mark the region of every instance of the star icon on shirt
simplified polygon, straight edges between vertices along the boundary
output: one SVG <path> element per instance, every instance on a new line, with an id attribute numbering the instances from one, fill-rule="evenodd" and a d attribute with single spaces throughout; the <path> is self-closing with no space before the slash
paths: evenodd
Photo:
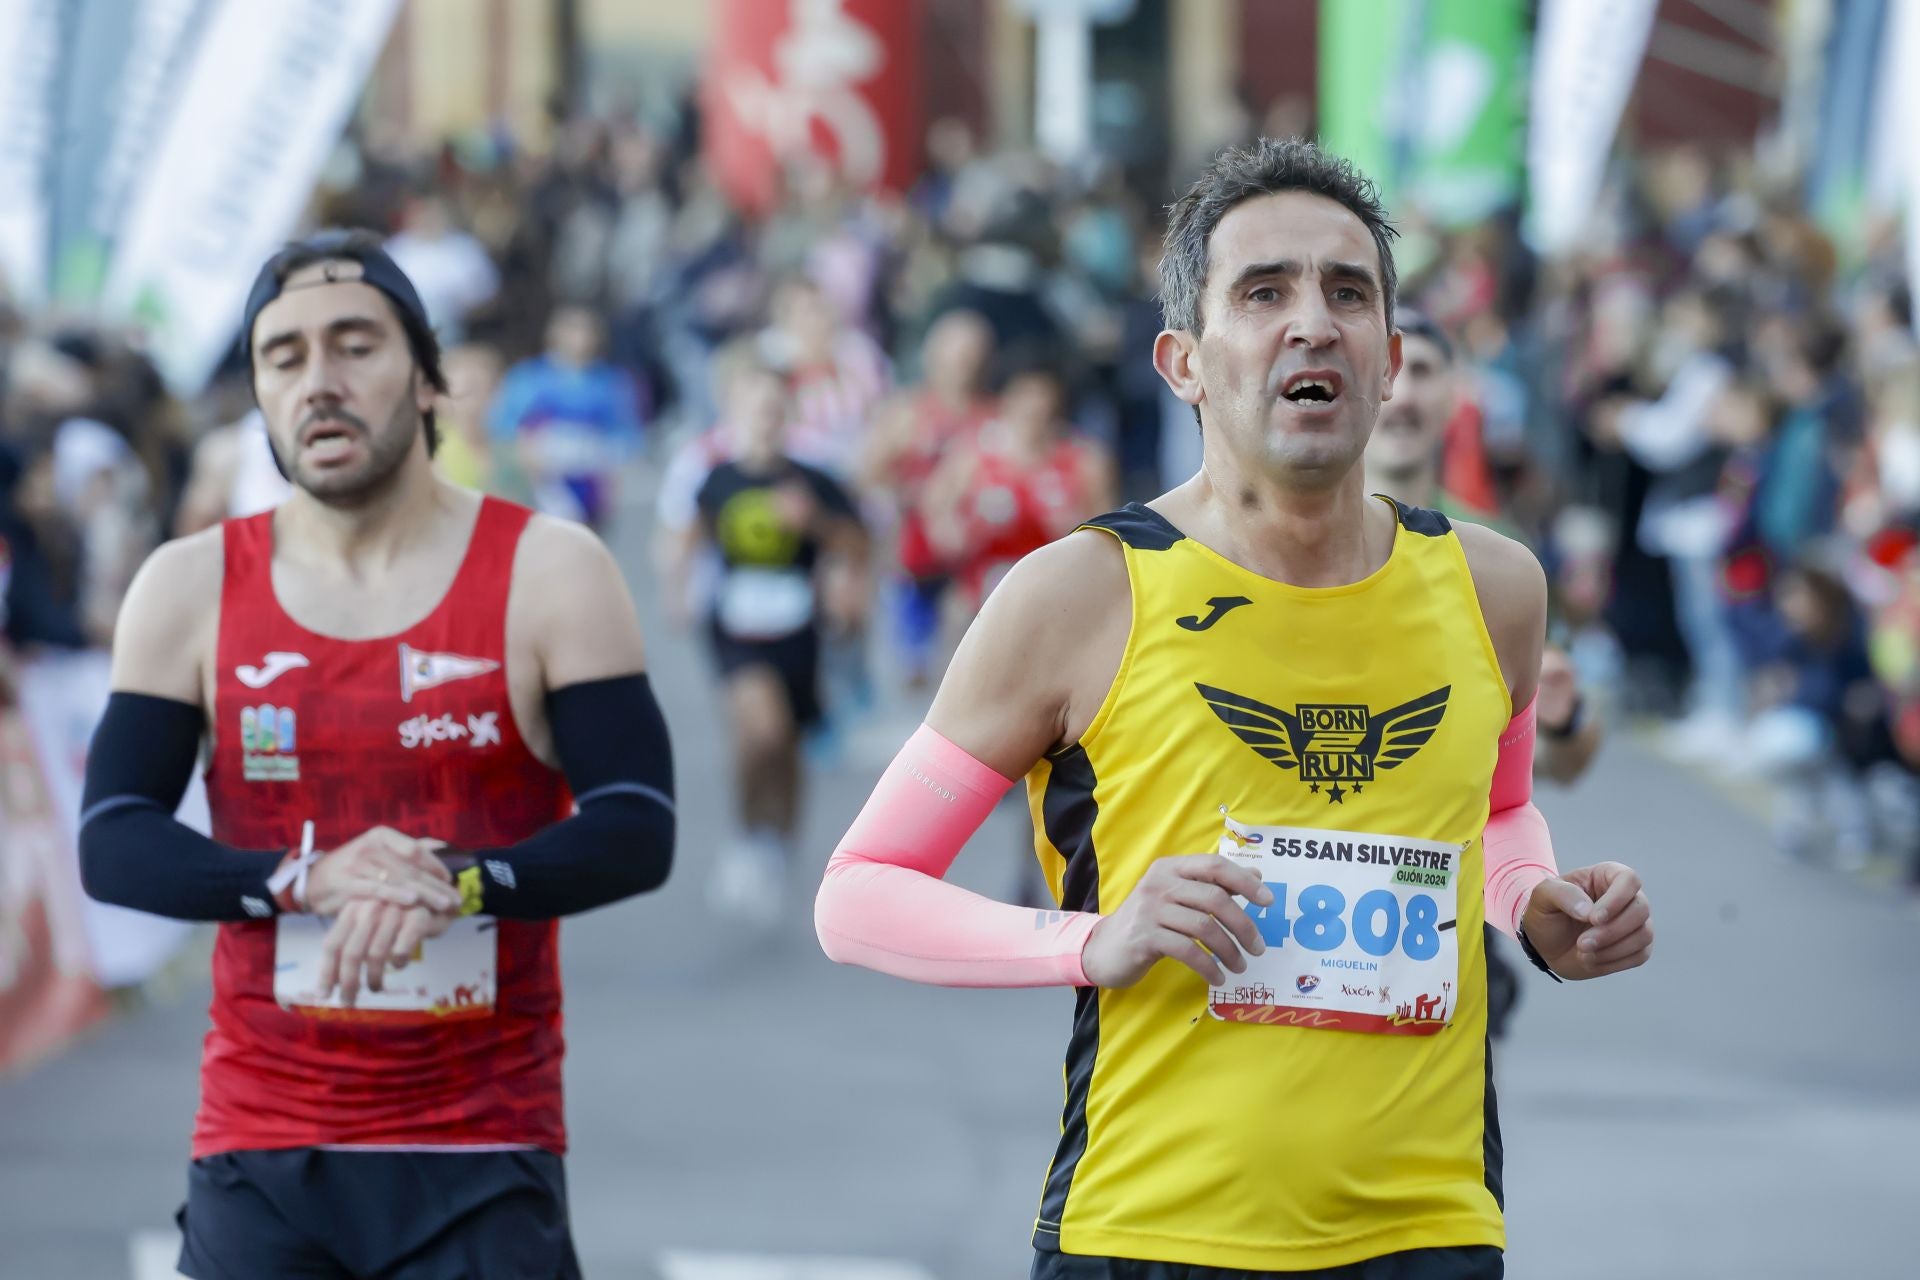
<path id="1" fill-rule="evenodd" d="M 1344 799 L 1344 793 L 1339 785 L 1336 784 L 1329 789 L 1328 796 L 1331 803 L 1343 803 Z"/>

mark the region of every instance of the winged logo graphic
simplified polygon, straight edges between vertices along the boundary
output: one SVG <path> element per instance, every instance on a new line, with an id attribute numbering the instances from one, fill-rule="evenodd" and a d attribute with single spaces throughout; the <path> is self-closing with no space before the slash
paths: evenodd
<path id="1" fill-rule="evenodd" d="M 1330 803 L 1343 803 L 1346 794 L 1356 794 L 1375 779 L 1377 771 L 1394 769 L 1414 756 L 1432 738 L 1444 716 L 1451 691 L 1450 684 L 1382 712 L 1375 712 L 1363 704 L 1298 704 L 1291 712 L 1227 690 L 1196 683 L 1195 687 L 1217 717 L 1255 752 L 1281 769 L 1296 770 L 1315 795 L 1325 786 Z"/>

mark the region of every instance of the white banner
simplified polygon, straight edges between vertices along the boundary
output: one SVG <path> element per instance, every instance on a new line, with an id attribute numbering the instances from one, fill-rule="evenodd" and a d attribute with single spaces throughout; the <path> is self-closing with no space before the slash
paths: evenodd
<path id="1" fill-rule="evenodd" d="M 55 131 L 55 92 L 60 59 L 59 20 L 60 0 L 0 0 L 0 295 L 31 305 L 44 297 L 48 255 L 47 199 Z"/>
<path id="2" fill-rule="evenodd" d="M 92 735 L 105 709 L 110 689 L 110 656 L 103 650 L 48 653 L 25 664 L 20 685 L 20 709 L 40 760 L 44 784 L 57 821 L 64 866 L 47 884 L 50 916 L 61 920 L 76 909 L 84 930 L 92 977 L 106 988 L 137 985 L 153 977 L 190 935 L 193 925 L 86 899 L 79 884 L 77 842 L 86 760 Z M 177 816 L 193 829 L 207 834 L 210 824 L 204 782 L 196 770 Z"/>
<path id="3" fill-rule="evenodd" d="M 1645 52 L 1659 0 L 1543 0 L 1539 10 L 1532 71 L 1528 150 L 1529 201 L 1527 235 L 1534 248 L 1549 254 L 1574 246 L 1589 227 L 1618 125 Z"/>
<path id="4" fill-rule="evenodd" d="M 1903 179 L 1899 188 L 1903 195 L 1907 278 L 1911 286 L 1920 287 L 1920 129 L 1913 127 L 1920 107 L 1920 24 L 1920 0 L 1893 0 L 1888 16 L 1887 58 L 1881 75 L 1877 135 L 1890 141 L 1898 150 L 1890 165 Z"/>
<path id="5" fill-rule="evenodd" d="M 232 343 L 252 278 L 263 262 L 296 227 L 320 171 L 385 40 L 399 0 L 217 0 L 184 73 L 182 94 L 146 163 L 145 176 L 125 222 L 108 277 L 104 301 L 110 311 L 134 315 L 148 326 L 155 362 L 176 390 L 198 390 Z"/>
<path id="6" fill-rule="evenodd" d="M 110 252 L 133 190 L 141 180 L 156 136 L 165 124 L 200 16 L 212 9 L 212 0 L 68 0 L 68 30 L 60 75 L 60 143 L 49 188 L 51 296 L 66 304 L 81 305 L 96 301 Z"/>

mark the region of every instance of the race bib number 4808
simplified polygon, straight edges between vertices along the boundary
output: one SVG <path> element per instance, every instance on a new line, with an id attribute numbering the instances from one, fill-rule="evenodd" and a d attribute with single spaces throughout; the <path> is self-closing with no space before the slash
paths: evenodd
<path id="1" fill-rule="evenodd" d="M 1435 1034 L 1448 1024 L 1459 997 L 1457 907 L 1462 850 L 1459 845 L 1382 834 L 1244 825 L 1228 817 L 1219 853 L 1258 873 L 1274 898 L 1267 907 L 1242 901 L 1267 945 L 1263 955 L 1247 955 L 1248 969 L 1210 992 L 1209 1011 L 1218 1020 L 1390 1034 Z"/>

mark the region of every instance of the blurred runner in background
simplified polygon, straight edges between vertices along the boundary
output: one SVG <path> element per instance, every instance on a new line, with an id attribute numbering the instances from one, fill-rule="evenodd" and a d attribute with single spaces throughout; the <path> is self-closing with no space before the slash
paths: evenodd
<path id="1" fill-rule="evenodd" d="M 724 688 L 734 754 L 738 831 L 718 852 L 709 884 L 710 902 L 718 912 L 772 925 L 783 911 L 802 801 L 801 734 L 821 719 L 820 665 L 824 635 L 861 628 L 870 588 L 867 578 L 868 540 L 851 495 L 830 475 L 791 456 L 785 434 L 791 391 L 787 379 L 748 344 L 737 344 L 719 357 L 730 446 L 727 458 L 711 468 L 696 497 L 698 519 L 684 532 L 668 599 L 687 601 L 686 578 L 710 547 L 722 561 L 705 627 Z"/>
<path id="2" fill-rule="evenodd" d="M 897 520 L 895 532 L 895 633 L 909 690 L 923 689 L 936 676 L 942 651 L 942 608 L 952 577 L 953 563 L 935 547 L 927 527 L 925 490 L 944 457 L 970 450 L 981 427 L 993 417 L 996 404 L 983 385 L 994 354 L 992 331 L 982 318 L 971 312 L 953 311 L 934 322 L 921 348 L 922 376 L 918 385 L 893 398 L 878 416 L 866 452 L 861 479 L 868 493 L 888 499 Z"/>
<path id="3" fill-rule="evenodd" d="M 1066 386 L 1054 354 L 1032 347 L 1008 353 L 1002 365 L 996 415 L 969 438 L 954 442 L 928 481 L 923 496 L 924 516 L 934 550 L 954 566 L 955 586 L 952 603 L 961 627 L 977 613 L 988 596 L 1019 559 L 1071 531 L 1083 520 L 1113 504 L 1118 478 L 1108 450 L 1077 432 L 1066 417 Z"/>
<path id="4" fill-rule="evenodd" d="M 1365 459 L 1369 487 L 1412 505 L 1432 508 L 1453 519 L 1474 521 L 1516 538 L 1517 530 L 1443 489 L 1442 468 L 1448 425 L 1457 415 L 1462 395 L 1452 341 L 1427 314 L 1403 307 L 1395 314 L 1402 340 L 1403 363 L 1391 399 L 1382 405 L 1378 423 L 1368 442 Z M 1603 721 L 1577 686 L 1573 666 L 1563 646 L 1550 641 L 1543 652 L 1538 719 L 1540 738 L 1535 764 L 1541 774 L 1564 785 L 1574 782 L 1588 769 L 1606 737 Z"/>
<path id="5" fill-rule="evenodd" d="M 599 318 L 588 308 L 568 305 L 557 308 L 548 324 L 546 352 L 510 368 L 493 401 L 490 416 L 492 435 L 501 448 L 515 457 L 541 512 L 602 529 L 617 505 L 618 468 L 639 449 L 642 431 L 637 386 L 629 374 L 602 360 L 603 334 Z"/>

